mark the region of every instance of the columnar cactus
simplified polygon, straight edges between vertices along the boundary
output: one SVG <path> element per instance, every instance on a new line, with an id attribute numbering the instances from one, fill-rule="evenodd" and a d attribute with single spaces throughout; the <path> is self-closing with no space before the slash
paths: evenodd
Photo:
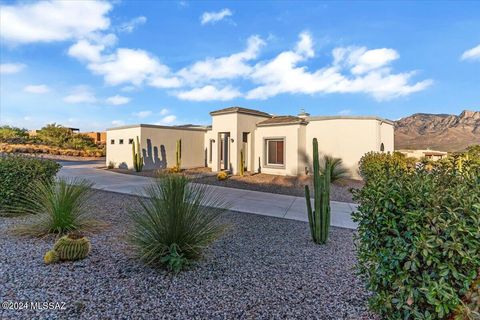
<path id="1" fill-rule="evenodd" d="M 133 162 L 134 168 L 136 172 L 141 172 L 143 168 L 143 158 L 141 155 L 140 145 L 138 135 L 136 138 L 136 144 L 135 141 L 132 143 L 132 148 Z"/>
<path id="2" fill-rule="evenodd" d="M 176 166 L 177 170 L 180 170 L 181 166 L 181 139 L 178 139 L 176 145 Z"/>
<path id="3" fill-rule="evenodd" d="M 58 260 L 75 260 L 84 259 L 89 253 L 91 248 L 90 241 L 86 237 L 80 236 L 76 236 L 68 235 L 60 238 L 55 244 L 53 249 L 58 255 Z"/>
<path id="4" fill-rule="evenodd" d="M 314 198 L 314 211 L 312 208 L 310 197 L 310 191 L 308 185 L 305 186 L 305 195 L 310 229 L 313 241 L 318 244 L 325 244 L 328 238 L 330 222 L 330 194 L 331 168 L 332 164 L 330 160 L 326 160 L 324 174 L 320 175 L 320 169 L 318 149 L 318 142 L 315 137 L 313 140 L 313 176 Z"/>
<path id="5" fill-rule="evenodd" d="M 239 171 L 240 175 L 240 176 L 244 176 L 245 164 L 244 157 L 244 153 L 242 148 L 240 152 Z"/>

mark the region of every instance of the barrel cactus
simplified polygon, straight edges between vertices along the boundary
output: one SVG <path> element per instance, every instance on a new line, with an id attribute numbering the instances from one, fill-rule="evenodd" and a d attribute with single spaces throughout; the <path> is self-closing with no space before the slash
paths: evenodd
<path id="1" fill-rule="evenodd" d="M 58 260 L 77 260 L 85 258 L 89 253 L 91 248 L 90 241 L 85 237 L 81 235 L 74 234 L 70 234 L 62 237 L 55 243 L 53 250 L 58 254 Z"/>
<path id="2" fill-rule="evenodd" d="M 50 250 L 45 254 L 44 259 L 45 264 L 49 264 L 57 262 L 59 260 L 57 252 L 53 250 Z"/>

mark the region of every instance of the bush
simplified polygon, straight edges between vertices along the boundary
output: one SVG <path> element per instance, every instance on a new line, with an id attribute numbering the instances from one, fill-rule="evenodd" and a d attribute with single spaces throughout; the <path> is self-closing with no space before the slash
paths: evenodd
<path id="1" fill-rule="evenodd" d="M 417 160 L 414 158 L 410 158 L 399 152 L 390 153 L 376 152 L 367 152 L 360 160 L 359 163 L 359 172 L 361 177 L 366 180 L 371 176 L 376 176 L 381 174 L 385 174 L 386 165 L 392 165 L 400 168 L 403 170 L 414 170 Z"/>
<path id="2" fill-rule="evenodd" d="M 56 174 L 61 166 L 54 161 L 22 156 L 10 155 L 0 156 L 0 212 L 4 212 L 9 207 L 16 205 L 21 198 L 33 184 L 34 182 L 39 181 L 52 182 Z"/>
<path id="3" fill-rule="evenodd" d="M 29 138 L 29 136 L 26 129 L 16 128 L 18 127 L 5 126 L 1 126 L 0 129 L 0 142 L 17 143 L 26 142 Z"/>
<path id="4" fill-rule="evenodd" d="M 13 211 L 37 215 L 35 217 L 24 224 L 16 227 L 15 231 L 19 234 L 24 235 L 41 236 L 49 234 L 65 234 L 76 231 L 84 231 L 93 230 L 101 228 L 104 225 L 94 218 L 88 207 L 88 201 L 91 196 L 91 188 L 93 184 L 85 180 L 75 179 L 69 180 L 61 179 L 57 182 L 48 182 L 40 181 L 34 184 L 29 191 L 28 196 L 23 197 L 19 204 Z"/>
<path id="5" fill-rule="evenodd" d="M 219 181 L 226 180 L 228 177 L 228 172 L 226 171 L 222 171 L 218 173 L 217 176 L 217 180 L 221 180 Z"/>
<path id="6" fill-rule="evenodd" d="M 135 249 L 136 255 L 148 265 L 162 265 L 173 271 L 178 272 L 191 261 L 200 257 L 204 249 L 221 235 L 225 226 L 219 222 L 220 215 L 225 210 L 226 204 L 222 199 L 207 191 L 204 185 L 190 184 L 187 177 L 180 175 L 164 175 L 153 184 L 145 189 L 147 198 L 138 198 L 141 210 L 131 212 L 132 222 L 132 229 L 130 233 L 130 240 Z"/>
<path id="7" fill-rule="evenodd" d="M 383 161 L 375 162 L 375 169 L 368 172 L 365 186 L 360 190 L 354 191 L 354 197 L 360 204 L 357 212 L 353 214 L 354 221 L 358 222 L 358 241 L 357 246 L 358 270 L 366 279 L 368 289 L 374 292 L 369 302 L 372 309 L 388 319 L 443 319 L 456 309 L 478 275 L 480 264 L 480 167 L 471 161 L 452 158 L 450 162 L 440 162 L 430 171 L 420 165 L 416 169 L 405 170 L 405 164 L 393 155 L 384 155 Z"/>

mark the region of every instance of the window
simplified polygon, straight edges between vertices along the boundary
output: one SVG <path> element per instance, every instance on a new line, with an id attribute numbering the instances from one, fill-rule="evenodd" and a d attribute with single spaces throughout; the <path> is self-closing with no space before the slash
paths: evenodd
<path id="1" fill-rule="evenodd" d="M 242 141 L 245 143 L 249 142 L 248 141 L 248 136 L 249 132 L 243 132 Z"/>
<path id="2" fill-rule="evenodd" d="M 111 139 L 110 142 L 110 144 L 113 144 L 111 145 L 115 144 L 115 140 L 113 139 Z"/>
<path id="3" fill-rule="evenodd" d="M 209 141 L 209 163 L 213 162 L 212 161 L 213 145 L 213 141 L 215 140 L 211 139 Z"/>
<path id="4" fill-rule="evenodd" d="M 124 143 L 124 139 L 119 139 L 119 144 L 123 144 Z"/>
<path id="5" fill-rule="evenodd" d="M 380 151 L 383 152 L 385 151 L 384 143 L 381 143 L 380 147 Z"/>
<path id="6" fill-rule="evenodd" d="M 129 139 L 129 144 L 133 144 L 134 140 L 135 139 Z"/>
<path id="7" fill-rule="evenodd" d="M 284 154 L 285 148 L 284 150 L 285 140 L 283 139 L 270 139 L 266 140 L 266 164 L 269 165 L 284 165 Z"/>

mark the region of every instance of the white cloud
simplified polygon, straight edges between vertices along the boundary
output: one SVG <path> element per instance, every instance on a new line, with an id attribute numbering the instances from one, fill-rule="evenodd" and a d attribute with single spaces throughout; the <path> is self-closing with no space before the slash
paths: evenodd
<path id="1" fill-rule="evenodd" d="M 208 24 L 209 23 L 214 24 L 217 22 L 222 20 L 227 17 L 232 15 L 233 14 L 230 9 L 226 8 L 222 10 L 217 12 L 204 12 L 201 17 L 200 20 L 202 25 Z"/>
<path id="2" fill-rule="evenodd" d="M 169 110 L 165 108 L 164 108 L 160 110 L 159 114 L 162 115 L 167 115 L 169 112 Z"/>
<path id="3" fill-rule="evenodd" d="M 461 57 L 461 60 L 480 60 L 480 43 L 479 45 L 464 52 Z"/>
<path id="4" fill-rule="evenodd" d="M 241 96 L 241 93 L 235 88 L 229 86 L 219 89 L 212 85 L 208 85 L 200 88 L 195 88 L 188 91 L 177 92 L 176 95 L 179 99 L 183 100 L 196 101 L 202 101 L 217 100 L 224 101 L 233 99 Z"/>
<path id="5" fill-rule="evenodd" d="M 115 120 L 111 121 L 112 125 L 115 126 L 121 126 L 125 125 L 125 122 L 122 120 Z"/>
<path id="6" fill-rule="evenodd" d="M 119 30 L 120 32 L 124 32 L 131 33 L 137 27 L 146 23 L 147 19 L 145 16 L 141 16 L 134 18 L 127 22 L 120 25 Z"/>
<path id="7" fill-rule="evenodd" d="M 105 46 L 100 44 L 97 45 L 93 44 L 86 40 L 80 40 L 69 48 L 68 53 L 67 54 L 80 60 L 92 62 L 97 62 L 101 60 L 101 53 L 105 48 Z"/>
<path id="8" fill-rule="evenodd" d="M 106 100 L 107 103 L 113 105 L 121 105 L 129 103 L 132 100 L 129 98 L 124 96 L 116 95 L 114 96 L 108 97 Z"/>
<path id="9" fill-rule="evenodd" d="M 152 111 L 147 110 L 145 111 L 140 111 L 132 114 L 135 116 L 139 118 L 145 118 L 151 115 L 152 115 Z"/>
<path id="10" fill-rule="evenodd" d="M 252 67 L 245 62 L 258 58 L 257 57 L 261 49 L 266 43 L 257 35 L 249 37 L 247 47 L 244 51 L 229 56 L 218 58 L 209 58 L 195 63 L 189 67 L 181 69 L 178 73 L 184 80 L 190 83 L 200 82 L 215 79 L 232 79 L 241 76 L 246 76 L 251 73 Z"/>
<path id="11" fill-rule="evenodd" d="M 310 34 L 302 33 L 294 51 L 286 51 L 282 52 L 268 62 L 261 62 L 256 65 L 250 77 L 252 81 L 260 85 L 249 91 L 246 96 L 249 99 L 266 99 L 282 93 L 299 94 L 332 93 L 368 93 L 378 100 L 385 100 L 406 95 L 423 90 L 432 84 L 433 80 L 425 80 L 413 84 L 409 83 L 415 72 L 409 72 L 393 74 L 388 64 L 399 57 L 395 50 L 385 48 L 381 49 L 369 50 L 365 48 L 337 48 L 332 51 L 333 58 L 333 64 L 316 70 L 312 72 L 305 66 L 298 65 L 314 56 Z M 342 72 L 346 68 L 350 69 L 351 75 Z"/>
<path id="12" fill-rule="evenodd" d="M 12 74 L 17 73 L 23 70 L 26 66 L 25 64 L 19 63 L 3 63 L 5 64 L 0 64 L 0 74 Z"/>
<path id="13" fill-rule="evenodd" d="M 23 89 L 25 92 L 37 94 L 42 94 L 47 93 L 51 90 L 50 89 L 47 85 L 41 84 L 43 85 L 28 85 Z"/>
<path id="14" fill-rule="evenodd" d="M 43 42 L 62 41 L 70 39 L 81 38 L 98 31 L 107 29 L 110 24 L 110 20 L 105 16 L 112 8 L 111 4 L 105 1 L 58 1 L 52 0 L 48 1 L 44 0 L 33 3 L 22 3 L 15 5 L 3 5 L 0 11 L 0 37 L 10 42 L 21 44 L 37 42 Z"/>
<path id="15" fill-rule="evenodd" d="M 340 111 L 339 110 L 338 115 L 349 115 L 351 114 L 351 110 L 349 109 L 345 109 Z"/>
<path id="16" fill-rule="evenodd" d="M 110 85 L 117 85 L 125 83 L 129 83 L 134 85 L 139 86 L 146 82 L 155 87 L 164 88 L 172 88 L 180 86 L 179 80 L 174 77 L 171 77 L 169 68 L 161 63 L 153 56 L 147 52 L 139 49 L 118 48 L 114 54 L 103 57 L 101 61 L 88 64 L 88 68 L 97 74 L 104 76 L 104 81 Z"/>
<path id="17" fill-rule="evenodd" d="M 157 123 L 160 124 L 171 124 L 175 122 L 177 118 L 176 117 L 175 115 L 169 115 L 164 117 Z"/>
<path id="18" fill-rule="evenodd" d="M 72 92 L 71 94 L 63 98 L 63 101 L 67 103 L 73 104 L 84 103 L 93 103 L 97 101 L 96 97 L 95 96 L 92 92 L 90 88 L 86 86 L 77 86 Z"/>

